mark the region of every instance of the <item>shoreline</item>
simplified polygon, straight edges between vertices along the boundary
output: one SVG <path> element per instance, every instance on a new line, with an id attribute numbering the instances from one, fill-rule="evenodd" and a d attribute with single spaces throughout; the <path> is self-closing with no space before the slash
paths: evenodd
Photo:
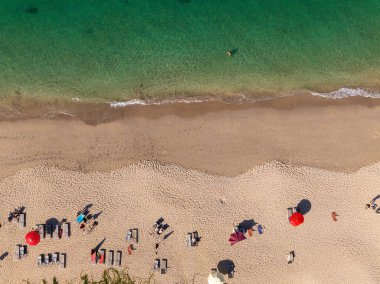
<path id="1" fill-rule="evenodd" d="M 153 118 L 167 114 L 172 114 L 181 116 L 185 112 L 187 116 L 202 114 L 215 111 L 234 110 L 243 110 L 249 108 L 268 108 L 285 109 L 309 106 L 319 106 L 356 104 L 371 107 L 380 105 L 380 93 L 373 91 L 376 96 L 372 97 L 360 94 L 362 89 L 352 89 L 359 93 L 358 95 L 349 95 L 345 97 L 335 96 L 340 93 L 341 89 L 335 92 L 317 94 L 312 92 L 303 92 L 291 94 L 257 94 L 253 96 L 236 95 L 216 96 L 205 96 L 182 98 L 181 97 L 158 100 L 148 100 L 134 99 L 124 102 L 99 102 L 82 101 L 77 98 L 68 99 L 66 98 L 28 97 L 21 95 L 16 95 L 7 97 L 0 100 L 0 121 L 12 121 L 36 119 L 78 120 L 90 125 L 95 125 L 125 119 L 131 116 L 140 116 L 148 118 Z"/>
<path id="2" fill-rule="evenodd" d="M 218 175 L 235 176 L 255 166 L 274 161 L 299 166 L 307 166 L 336 171 L 350 172 L 380 160 L 380 128 L 378 121 L 380 114 L 380 100 L 358 97 L 336 100 L 332 100 L 310 96 L 293 96 L 247 104 L 227 104 L 216 102 L 197 104 L 175 104 L 144 106 L 137 105 L 124 108 L 113 109 L 108 105 L 91 105 L 74 108 L 71 116 L 66 115 L 24 116 L 22 120 L 1 120 L 0 125 L 1 129 L 0 146 L 3 150 L 0 156 L 1 176 L 8 175 L 23 168 L 41 165 L 84 171 L 107 171 L 142 161 L 157 161 L 163 164 L 173 164 Z"/>

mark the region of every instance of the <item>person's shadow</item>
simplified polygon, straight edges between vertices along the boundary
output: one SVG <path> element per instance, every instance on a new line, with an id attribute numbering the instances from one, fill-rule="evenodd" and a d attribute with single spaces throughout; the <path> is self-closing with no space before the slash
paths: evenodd
<path id="1" fill-rule="evenodd" d="M 311 209 L 311 202 L 309 200 L 305 199 L 304 199 L 300 201 L 297 206 L 300 213 L 303 215 L 307 214 Z"/>

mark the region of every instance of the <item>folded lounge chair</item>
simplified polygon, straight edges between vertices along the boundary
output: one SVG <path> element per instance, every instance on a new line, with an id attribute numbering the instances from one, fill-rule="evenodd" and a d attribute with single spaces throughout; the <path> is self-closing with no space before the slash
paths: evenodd
<path id="1" fill-rule="evenodd" d="M 67 222 L 63 224 L 63 235 L 65 238 L 69 238 L 70 236 L 70 224 L 71 223 Z"/>
<path id="2" fill-rule="evenodd" d="M 166 274 L 167 272 L 167 259 L 162 259 L 161 262 L 161 267 L 160 265 L 161 270 L 161 274 Z"/>
<path id="3" fill-rule="evenodd" d="M 288 218 L 289 219 L 293 214 L 293 208 L 287 208 Z"/>
<path id="4" fill-rule="evenodd" d="M 132 233 L 131 238 L 133 240 L 137 243 L 138 243 L 138 229 L 136 228 L 134 229 L 132 229 L 131 232 Z"/>
<path id="5" fill-rule="evenodd" d="M 192 233 L 188 233 L 187 236 L 186 240 L 187 244 L 188 247 L 192 246 Z"/>
<path id="6" fill-rule="evenodd" d="M 290 264 L 294 261 L 294 257 L 295 257 L 294 251 L 292 251 L 288 254 L 287 263 Z"/>
<path id="7" fill-rule="evenodd" d="M 66 266 L 66 255 L 65 253 L 61 253 L 59 257 L 59 267 L 61 268 L 65 268 Z"/>
<path id="8" fill-rule="evenodd" d="M 26 220 L 26 215 L 25 213 L 21 213 L 19 216 L 19 218 L 18 222 L 19 228 L 23 229 L 24 228 L 26 227 L 26 223 L 25 218 Z"/>
<path id="9" fill-rule="evenodd" d="M 53 229 L 53 233 L 52 235 L 53 239 L 59 239 L 59 232 L 60 228 L 58 224 L 56 225 L 54 225 Z"/>
<path id="10" fill-rule="evenodd" d="M 122 258 L 122 253 L 121 251 L 117 251 L 116 254 L 115 263 L 114 263 L 115 265 L 120 267 L 121 266 Z"/>
<path id="11" fill-rule="evenodd" d="M 160 267 L 160 260 L 159 259 L 155 259 L 154 264 L 153 270 L 154 268 L 154 270 L 158 270 Z"/>
<path id="12" fill-rule="evenodd" d="M 52 225 L 48 224 L 46 224 L 46 230 L 45 237 L 48 238 L 50 237 L 51 239 L 52 235 Z"/>
<path id="13" fill-rule="evenodd" d="M 27 255 L 27 246 L 21 245 L 20 248 L 20 257 L 23 257 Z"/>
<path id="14" fill-rule="evenodd" d="M 55 253 L 53 253 L 52 258 L 52 264 L 57 264 L 58 262 L 59 257 L 59 253 L 57 252 Z"/>
<path id="15" fill-rule="evenodd" d="M 109 250 L 108 253 L 107 262 L 107 266 L 109 267 L 113 265 L 114 257 L 114 252 L 113 250 Z"/>
<path id="16" fill-rule="evenodd" d="M 92 249 L 91 252 L 91 262 L 92 264 L 96 264 L 98 259 L 98 251 L 96 249 Z"/>
<path id="17" fill-rule="evenodd" d="M 198 244 L 199 240 L 200 240 L 199 235 L 197 231 L 194 231 L 192 235 L 192 246 L 196 246 Z"/>
<path id="18" fill-rule="evenodd" d="M 106 250 L 104 249 L 103 248 L 100 252 L 100 256 L 98 262 L 98 264 L 105 264 Z"/>
<path id="19" fill-rule="evenodd" d="M 48 265 L 51 264 L 51 255 L 49 254 L 45 254 L 44 259 L 44 265 Z"/>
<path id="20" fill-rule="evenodd" d="M 131 240 L 132 234 L 132 230 L 128 230 L 126 237 L 126 241 L 127 241 Z"/>
<path id="21" fill-rule="evenodd" d="M 39 224 L 38 227 L 38 231 L 41 239 L 45 238 L 45 225 L 43 224 Z"/>
<path id="22" fill-rule="evenodd" d="M 17 245 L 15 248 L 14 260 L 17 261 L 15 260 L 20 260 L 21 258 L 20 249 L 20 245 Z"/>
<path id="23" fill-rule="evenodd" d="M 37 259 L 37 262 L 39 266 L 42 265 L 43 265 L 43 254 L 40 254 Z"/>

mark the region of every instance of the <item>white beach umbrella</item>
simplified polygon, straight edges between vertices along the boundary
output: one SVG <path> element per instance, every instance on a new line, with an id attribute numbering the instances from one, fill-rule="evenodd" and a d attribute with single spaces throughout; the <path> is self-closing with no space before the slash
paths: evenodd
<path id="1" fill-rule="evenodd" d="M 208 284 L 220 284 L 224 283 L 224 278 L 223 274 L 222 274 L 219 272 L 214 272 L 210 274 L 208 278 Z"/>

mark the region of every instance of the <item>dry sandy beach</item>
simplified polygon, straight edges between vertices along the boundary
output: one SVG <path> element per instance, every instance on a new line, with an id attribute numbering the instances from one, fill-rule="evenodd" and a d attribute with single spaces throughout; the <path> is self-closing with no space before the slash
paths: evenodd
<path id="1" fill-rule="evenodd" d="M 0 254 L 9 253 L 0 263 L 0 283 L 21 283 L 25 278 L 37 284 L 44 278 L 51 280 L 54 275 L 60 280 L 78 282 L 82 271 L 96 278 L 105 267 L 90 265 L 90 250 L 105 238 L 103 248 L 123 251 L 123 265 L 132 276 L 143 279 L 150 275 L 155 257 L 167 258 L 169 267 L 166 275 L 154 274 L 154 283 L 206 283 L 211 268 L 216 267 L 219 261 L 230 260 L 235 263 L 235 276 L 229 283 L 380 283 L 380 248 L 378 226 L 380 222 L 380 215 L 363 206 L 380 192 L 380 104 L 371 99 L 355 99 L 332 101 L 316 98 L 286 98 L 249 105 L 222 105 L 218 104 L 147 107 L 141 106 L 119 111 L 118 116 L 106 119 L 96 126 L 83 123 L 78 115 L 69 119 L 53 119 L 39 118 L 0 122 L 0 199 L 1 205 Z M 68 219 L 72 226 L 72 236 L 67 240 L 42 240 L 38 246 L 29 248 L 28 258 L 15 262 L 13 258 L 14 245 L 24 243 L 24 235 L 36 224 L 44 222 L 51 218 Z M 264 234 L 254 236 L 231 247 L 228 242 L 233 226 L 242 221 L 252 219 L 265 227 Z M 76 212 L 89 203 L 93 204 L 92 211 L 100 212 L 99 225 L 91 235 L 83 235 L 75 223 Z M 305 216 L 305 223 L 294 229 L 287 220 L 286 208 L 297 205 L 304 198 L 311 203 L 311 209 Z M 67 269 L 37 266 L 38 253 L 67 252 Z M 27 224 L 25 230 L 5 221 L 9 211 L 18 206 L 26 206 Z M 137 226 L 140 231 L 140 241 L 132 255 L 127 255 L 126 230 Z M 152 225 L 161 215 L 170 226 L 167 232 L 174 232 L 165 240 L 153 233 Z M 197 247 L 188 248 L 185 241 L 186 233 L 197 229 L 202 239 Z M 287 254 L 294 249 L 296 255 L 294 263 L 287 265 Z M 338 221 L 334 222 L 330 216 L 334 210 L 338 213 Z M 155 245 L 158 241 L 160 245 L 156 255 Z"/>

